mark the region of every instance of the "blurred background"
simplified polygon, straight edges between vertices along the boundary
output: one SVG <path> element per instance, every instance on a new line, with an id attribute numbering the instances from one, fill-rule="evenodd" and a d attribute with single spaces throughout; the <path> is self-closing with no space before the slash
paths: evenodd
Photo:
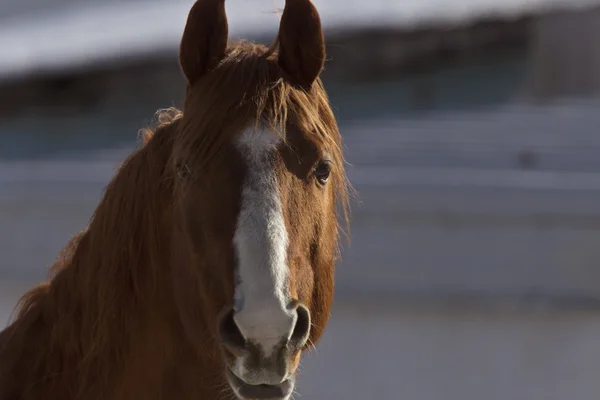
<path id="1" fill-rule="evenodd" d="M 353 206 L 352 240 L 337 271 L 337 291 L 331 322 L 318 350 L 305 359 L 299 389 L 301 399 L 530 400 L 592 400 L 600 393 L 600 44 L 600 1 L 561 0 L 314 0 L 322 15 L 330 57 L 324 77 L 346 142 L 350 178 L 360 194 Z M 185 86 L 177 65 L 177 47 L 192 0 L 0 0 L 0 327 L 5 325 L 20 294 L 45 277 L 47 268 L 70 237 L 86 225 L 116 167 L 136 145 L 138 130 L 151 124 L 155 110 L 180 104 Z M 283 0 L 227 0 L 232 35 L 271 44 L 274 37 Z"/>

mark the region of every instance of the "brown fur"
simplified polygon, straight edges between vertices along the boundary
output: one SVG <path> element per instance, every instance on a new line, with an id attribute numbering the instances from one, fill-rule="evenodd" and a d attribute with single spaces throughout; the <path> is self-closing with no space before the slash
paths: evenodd
<path id="1" fill-rule="evenodd" d="M 325 328 L 333 295 L 333 270 L 338 240 L 338 205 L 347 219 L 347 187 L 341 138 L 322 83 L 315 75 L 311 84 L 304 79 L 316 71 L 314 64 L 291 72 L 280 65 L 283 55 L 256 44 L 240 43 L 224 48 L 222 37 L 226 33 L 223 0 L 199 0 L 191 11 L 186 32 L 198 36 L 196 43 L 185 33 L 182 41 L 181 66 L 189 82 L 183 112 L 171 110 L 161 113 L 158 129 L 144 131 L 144 144 L 125 161 L 108 186 L 87 228 L 69 242 L 52 267 L 50 279 L 24 295 L 13 323 L 0 334 L 0 400 L 28 400 L 223 399 L 232 397 L 222 372 L 231 355 L 222 350 L 217 337 L 217 316 L 232 301 L 234 261 L 232 245 L 244 168 L 232 144 L 236 134 L 249 124 L 263 122 L 282 134 L 287 143 L 276 162 L 290 241 L 289 257 L 292 296 L 308 306 L 312 318 L 311 343 L 316 343 Z M 322 156 L 330 157 L 334 165 L 331 181 L 325 186 L 316 185 L 310 171 Z M 286 25 L 282 22 L 280 41 L 300 22 Z M 297 353 L 290 361 L 295 369 L 300 358 Z M 222 12 L 220 23 L 207 23 Z M 304 76 L 302 86 L 290 75 Z M 181 175 L 182 165 L 190 174 Z M 307 46 L 314 42 L 309 34 Z"/>

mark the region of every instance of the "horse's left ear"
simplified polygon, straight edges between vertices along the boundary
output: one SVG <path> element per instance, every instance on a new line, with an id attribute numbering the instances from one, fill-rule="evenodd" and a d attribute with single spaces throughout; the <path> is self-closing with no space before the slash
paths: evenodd
<path id="1" fill-rule="evenodd" d="M 228 24 L 225 9 L 225 0 L 197 0 L 190 11 L 180 46 L 180 64 L 188 83 L 192 84 L 217 65 L 224 56 L 227 49 L 228 31 Z"/>
<path id="2" fill-rule="evenodd" d="M 286 0 L 284 11 L 281 19 L 279 33 L 279 51 L 278 62 L 280 67 L 286 74 L 291 83 L 298 85 L 305 89 L 309 89 L 320 74 L 324 65 L 326 54 L 324 37 L 318 12 L 310 0 Z"/>

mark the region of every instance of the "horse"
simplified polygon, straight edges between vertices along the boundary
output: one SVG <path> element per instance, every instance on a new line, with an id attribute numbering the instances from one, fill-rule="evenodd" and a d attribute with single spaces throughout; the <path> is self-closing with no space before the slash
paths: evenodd
<path id="1" fill-rule="evenodd" d="M 243 40 L 230 42 L 224 0 L 197 0 L 190 10 L 179 47 L 179 63 L 187 84 L 182 109 L 158 110 L 158 123 L 141 131 L 140 145 L 118 166 L 87 226 L 68 241 L 50 268 L 48 280 L 31 289 L 20 300 L 10 324 L 0 333 L 0 400 L 107 400 L 288 399 L 294 394 L 301 356 L 315 347 L 328 322 L 334 291 L 334 268 L 340 254 L 340 242 L 348 223 L 350 185 L 346 173 L 342 139 L 321 76 L 326 56 L 324 36 L 318 11 L 309 0 L 287 0 L 280 20 L 277 38 L 271 47 Z"/>

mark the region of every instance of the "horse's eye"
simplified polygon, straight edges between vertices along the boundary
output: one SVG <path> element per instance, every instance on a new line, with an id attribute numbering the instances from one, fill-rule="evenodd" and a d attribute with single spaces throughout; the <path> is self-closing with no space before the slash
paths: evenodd
<path id="1" fill-rule="evenodd" d="M 332 164 L 330 161 L 324 160 L 326 161 L 321 161 L 317 166 L 314 171 L 314 174 L 320 184 L 326 184 L 329 179 L 329 178 L 331 171 Z"/>

